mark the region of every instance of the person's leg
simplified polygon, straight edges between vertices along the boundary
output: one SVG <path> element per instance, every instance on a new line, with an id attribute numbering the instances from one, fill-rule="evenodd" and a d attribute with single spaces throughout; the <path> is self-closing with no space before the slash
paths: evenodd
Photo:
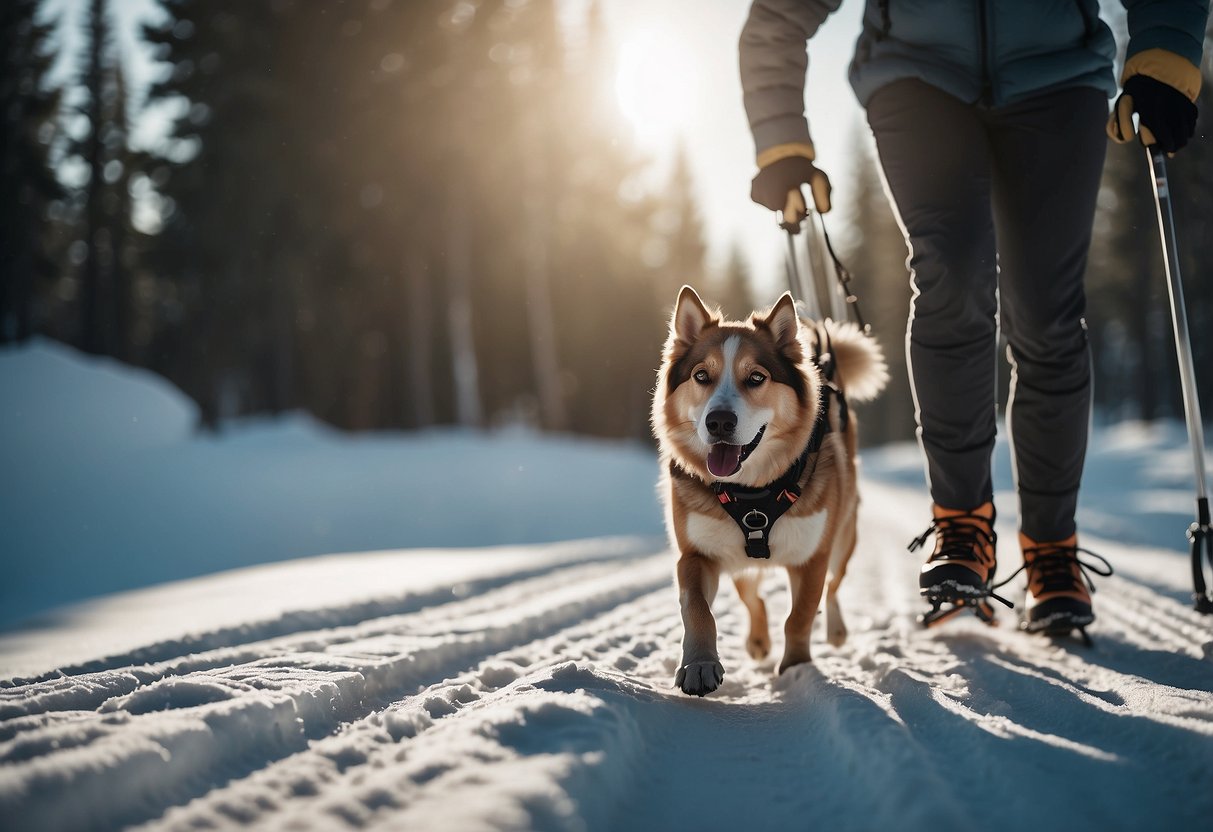
<path id="1" fill-rule="evenodd" d="M 1103 92 L 1090 88 L 1074 88 L 1050 93 L 988 113 L 993 160 L 993 197 L 999 254 L 1002 329 L 1007 338 L 1013 377 L 1007 417 L 1020 510 L 1020 530 L 1034 541 L 1063 541 L 1075 532 L 1075 512 L 1086 447 L 1090 407 L 1091 365 L 1086 333 L 1083 282 L 1106 143 L 1103 127 L 1108 107 Z"/>
<path id="2" fill-rule="evenodd" d="M 996 353 L 997 321 L 995 239 L 990 204 L 990 158 L 987 133 L 975 108 L 922 82 L 909 80 L 893 83 L 876 94 L 868 104 L 867 117 L 875 137 L 885 181 L 909 247 L 913 302 L 907 333 L 907 352 L 920 442 L 925 455 L 931 496 L 938 506 L 970 511 L 992 500 L 991 455 L 996 433 Z"/>
<path id="3" fill-rule="evenodd" d="M 1001 264 L 1002 320 L 1012 367 L 1012 391 L 1007 415 L 1020 511 L 1020 539 L 1028 581 L 1022 620 L 1027 630 L 1064 636 L 1077 628 L 1082 635 L 1095 618 L 1083 568 L 1104 576 L 1112 571 L 1106 561 L 1080 560 L 1075 529 L 1075 513 L 1086 447 L 1090 405 L 1090 359 L 1085 329 L 1083 281 L 1104 154 L 1106 99 L 1098 90 L 1077 88 L 1050 93 L 988 114 L 994 153 L 994 200 Z"/>

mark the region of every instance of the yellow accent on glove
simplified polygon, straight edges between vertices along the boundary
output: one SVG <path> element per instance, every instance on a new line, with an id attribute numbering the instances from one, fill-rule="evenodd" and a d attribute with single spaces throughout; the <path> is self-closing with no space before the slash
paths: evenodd
<path id="1" fill-rule="evenodd" d="M 1126 63 L 1121 79 L 1121 86 L 1133 75 L 1145 75 L 1167 84 L 1179 91 L 1195 103 L 1200 91 L 1202 79 L 1199 67 L 1180 55 L 1160 48 L 1151 48 L 1133 55 Z M 1132 140 L 1137 133 L 1133 125 L 1132 117 L 1135 110 L 1132 96 L 1122 94 L 1117 100 L 1107 123 L 1106 132 L 1113 141 L 1123 144 Z M 1142 143 L 1147 146 L 1156 144 L 1155 138 L 1148 128 L 1142 127 L 1140 131 Z"/>
<path id="2" fill-rule="evenodd" d="M 1195 104 L 1201 88 L 1202 78 L 1199 67 L 1180 55 L 1160 48 L 1152 48 L 1133 55 L 1126 63 L 1121 79 L 1122 86 L 1127 79 L 1138 74 L 1145 75 L 1168 84 L 1183 93 Z"/>
<path id="3" fill-rule="evenodd" d="M 760 169 L 782 159 L 797 156 L 806 158 L 811 161 L 815 160 L 815 149 L 811 142 L 797 142 L 775 145 L 757 154 L 757 165 Z"/>

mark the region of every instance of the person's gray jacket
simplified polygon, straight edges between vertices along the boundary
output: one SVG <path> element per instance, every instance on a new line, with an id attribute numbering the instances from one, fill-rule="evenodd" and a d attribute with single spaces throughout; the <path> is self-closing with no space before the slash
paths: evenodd
<path id="1" fill-rule="evenodd" d="M 918 78 L 966 102 L 980 102 L 995 108 L 1047 90 L 1089 85 L 1114 96 L 1117 86 L 1112 71 L 1116 48 L 1112 33 L 1099 16 L 1098 0 L 866 0 L 862 29 L 848 76 L 861 105 L 883 86 L 903 78 Z M 807 57 L 805 43 L 843 0 L 754 0 L 740 39 L 740 64 L 745 106 L 759 153 L 778 144 L 809 142 L 803 99 Z M 1128 11 L 1129 57 L 1148 49 L 1164 49 L 1199 65 L 1209 7 L 1207 0 L 1122 0 Z"/>

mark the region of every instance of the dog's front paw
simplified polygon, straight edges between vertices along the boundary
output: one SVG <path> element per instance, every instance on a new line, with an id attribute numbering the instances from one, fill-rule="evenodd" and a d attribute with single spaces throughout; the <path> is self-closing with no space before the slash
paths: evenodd
<path id="1" fill-rule="evenodd" d="M 786 650 L 778 669 L 780 675 L 795 666 L 812 662 L 810 653 L 807 647 L 797 648 L 790 646 Z"/>
<path id="2" fill-rule="evenodd" d="M 715 690 L 722 683 L 724 673 L 722 664 L 715 660 L 691 662 L 679 668 L 676 674 L 675 683 L 684 693 L 701 697 Z"/>
<path id="3" fill-rule="evenodd" d="M 827 620 L 827 642 L 834 647 L 840 647 L 846 642 L 848 634 L 845 624 L 841 618 Z"/>
<path id="4" fill-rule="evenodd" d="M 750 636 L 746 642 L 746 648 L 748 653 L 754 660 L 760 661 L 764 659 L 770 654 L 771 648 L 771 640 L 769 635 L 765 633 L 759 633 Z"/>

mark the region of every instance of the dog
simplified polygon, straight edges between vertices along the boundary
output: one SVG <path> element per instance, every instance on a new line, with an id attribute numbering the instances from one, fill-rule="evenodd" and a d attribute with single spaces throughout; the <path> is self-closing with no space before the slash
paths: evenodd
<path id="1" fill-rule="evenodd" d="M 857 424 L 848 402 L 874 399 L 888 382 L 887 364 L 877 343 L 852 323 L 801 321 L 792 295 L 786 292 L 768 311 L 752 313 L 747 321 L 729 321 L 706 307 L 692 287 L 683 286 L 673 312 L 652 403 L 652 425 L 660 451 L 662 474 L 659 486 L 671 539 L 679 554 L 676 572 L 684 627 L 681 662 L 674 683 L 688 695 L 704 696 L 722 684 L 724 671 L 718 655 L 716 625 L 711 610 L 722 572 L 730 575 L 750 618 L 747 652 L 762 661 L 772 650 L 766 608 L 759 594 L 760 568 L 778 566 L 787 570 L 792 606 L 785 627 L 785 646 L 778 673 L 811 660 L 809 640 L 812 624 L 825 588 L 827 640 L 840 646 L 848 635 L 836 595 L 856 543 L 857 494 Z"/>

